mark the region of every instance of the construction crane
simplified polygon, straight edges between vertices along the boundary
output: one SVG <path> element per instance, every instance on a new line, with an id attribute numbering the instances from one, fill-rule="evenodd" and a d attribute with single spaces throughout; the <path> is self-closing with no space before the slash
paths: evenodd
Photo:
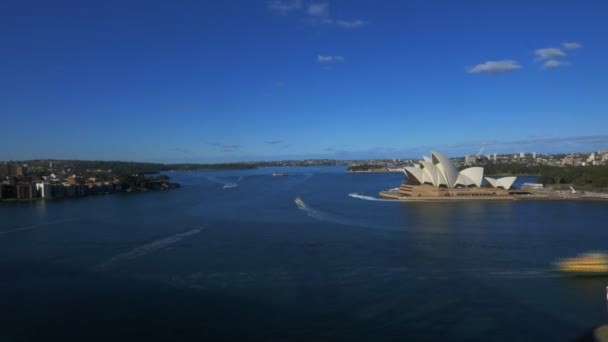
<path id="1" fill-rule="evenodd" d="M 486 146 L 485 142 L 484 144 L 483 142 L 482 146 L 476 155 L 476 158 L 479 159 L 481 155 L 481 153 L 485 150 Z"/>
<path id="2" fill-rule="evenodd" d="M 485 143 L 483 143 L 482 146 L 475 156 L 475 161 L 477 162 L 481 162 L 483 157 L 482 157 L 481 153 L 485 150 L 487 144 Z"/>

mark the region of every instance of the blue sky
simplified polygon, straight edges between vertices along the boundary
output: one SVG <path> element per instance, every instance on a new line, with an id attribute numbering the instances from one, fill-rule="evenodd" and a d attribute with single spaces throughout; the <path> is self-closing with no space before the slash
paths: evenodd
<path id="1" fill-rule="evenodd" d="M 608 27 L 608 1 L 314 1 L 296 0 L 242 1 L 4 1 L 0 13 L 0 160 L 42 158 L 105 159 L 174 162 L 212 162 L 304 158 L 415 158 L 433 148 L 451 156 L 475 154 L 485 142 L 487 153 L 519 152 L 556 153 L 608 149 L 608 70 L 606 66 Z"/>

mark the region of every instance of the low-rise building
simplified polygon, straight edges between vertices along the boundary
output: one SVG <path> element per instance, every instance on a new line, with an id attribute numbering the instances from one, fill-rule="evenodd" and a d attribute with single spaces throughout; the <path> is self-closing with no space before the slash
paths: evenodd
<path id="1" fill-rule="evenodd" d="M 51 196 L 51 186 L 49 183 L 43 182 L 39 182 L 37 183 L 36 184 L 36 189 L 39 195 L 39 197 L 44 198 L 50 198 Z"/>
<path id="2" fill-rule="evenodd" d="M 0 198 L 5 199 L 12 199 L 16 198 L 17 194 L 16 193 L 16 187 L 11 184 L 2 182 L 4 183 L 0 183 Z"/>
<path id="3" fill-rule="evenodd" d="M 23 182 L 21 182 L 16 184 L 17 198 L 17 200 L 30 200 L 34 198 L 35 198 L 36 191 L 35 190 L 31 183 Z"/>
<path id="4" fill-rule="evenodd" d="M 76 185 L 66 182 L 64 183 L 63 184 L 65 197 L 75 197 L 77 193 Z"/>
<path id="5" fill-rule="evenodd" d="M 55 184 L 51 184 L 51 197 L 56 198 L 61 198 L 65 196 L 64 188 L 63 184 L 59 183 L 53 183 Z"/>

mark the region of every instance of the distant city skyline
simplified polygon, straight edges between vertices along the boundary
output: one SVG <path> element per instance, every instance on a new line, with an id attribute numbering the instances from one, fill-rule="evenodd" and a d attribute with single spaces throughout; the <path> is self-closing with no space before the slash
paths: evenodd
<path id="1" fill-rule="evenodd" d="M 174 163 L 197 163 L 202 164 L 207 163 L 216 164 L 227 163 L 277 161 L 310 160 L 321 160 L 325 159 L 330 160 L 389 160 L 393 159 L 408 160 L 415 160 L 422 159 L 422 155 L 428 155 L 427 151 L 421 149 L 426 148 L 439 149 L 443 151 L 460 151 L 468 146 L 475 147 L 469 143 L 461 144 L 443 145 L 437 148 L 430 146 L 405 150 L 392 149 L 369 151 L 335 151 L 334 154 L 323 154 L 315 155 L 311 154 L 303 155 L 278 155 L 273 158 L 260 158 L 256 159 L 255 156 L 245 157 L 231 161 L 212 161 L 204 162 L 179 158 L 175 160 L 170 159 L 160 160 L 121 159 L 61 158 L 53 158 L 49 157 L 33 158 L 24 158 L 0 159 L 0 163 L 7 163 L 34 160 L 95 160 L 108 161 L 165 163 L 169 164 Z M 602 142 L 605 140 L 603 136 L 596 137 L 573 137 L 567 138 L 571 143 L 581 139 L 584 144 L 570 144 L 572 150 L 559 152 L 539 152 L 527 150 L 506 150 L 502 152 L 487 152 L 488 144 L 486 143 L 480 146 L 485 146 L 482 153 L 472 150 L 462 153 L 457 152 L 447 153 L 450 158 L 464 158 L 468 157 L 473 159 L 477 156 L 489 157 L 491 159 L 496 156 L 516 156 L 520 158 L 529 157 L 536 158 L 537 156 L 552 155 L 567 155 L 590 154 L 598 152 L 607 152 L 608 148 L 603 148 L 592 150 L 578 150 L 575 148 L 585 145 L 587 141 L 595 139 Z M 566 141 L 563 139 L 545 139 L 536 146 L 546 145 L 548 146 L 553 142 L 557 141 L 561 142 Z M 521 142 L 512 142 L 496 143 L 496 146 L 503 146 L 525 144 L 525 140 Z M 419 153 L 416 155 L 409 155 L 414 153 Z M 371 153 L 372 157 L 368 157 Z"/>
<path id="2" fill-rule="evenodd" d="M 0 95 L 1 111 L 0 160 L 53 159 L 118 160 L 207 163 L 317 158 L 338 159 L 416 158 L 433 148 L 451 157 L 475 154 L 485 144 L 484 154 L 589 152 L 607 149 L 608 70 L 605 66 L 608 3 L 597 1 L 483 3 L 411 1 L 403 2 L 270 0 L 258 1 L 172 3 L 167 1 L 141 3 L 56 1 L 6 2 L 0 14 Z"/>

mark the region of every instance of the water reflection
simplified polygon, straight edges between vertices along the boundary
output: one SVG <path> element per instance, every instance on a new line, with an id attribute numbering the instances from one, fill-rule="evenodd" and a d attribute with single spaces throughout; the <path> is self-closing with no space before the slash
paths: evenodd
<path id="1" fill-rule="evenodd" d="M 38 200 L 34 208 L 34 215 L 35 215 L 38 222 L 43 222 L 48 219 L 47 204 L 46 200 Z"/>
<path id="2" fill-rule="evenodd" d="M 510 272 L 520 272 L 511 265 L 517 252 L 521 250 L 523 241 L 519 241 L 518 234 L 511 226 L 503 227 L 504 223 L 514 214 L 513 210 L 517 204 L 513 202 L 492 202 L 468 201 L 466 202 L 428 202 L 404 203 L 400 208 L 402 223 L 408 227 L 407 247 L 414 253 L 411 257 L 421 261 L 421 265 L 427 264 L 435 270 L 443 272 L 465 271 L 475 274 L 482 268 L 487 272 L 502 272 L 506 270 Z"/>
<path id="3" fill-rule="evenodd" d="M 415 231 L 423 231 L 427 232 L 432 231 L 447 231 L 456 213 L 455 207 L 451 202 L 447 205 L 443 203 L 424 202 L 420 203 L 407 203 L 403 205 L 403 211 L 402 212 L 409 226 Z"/>

